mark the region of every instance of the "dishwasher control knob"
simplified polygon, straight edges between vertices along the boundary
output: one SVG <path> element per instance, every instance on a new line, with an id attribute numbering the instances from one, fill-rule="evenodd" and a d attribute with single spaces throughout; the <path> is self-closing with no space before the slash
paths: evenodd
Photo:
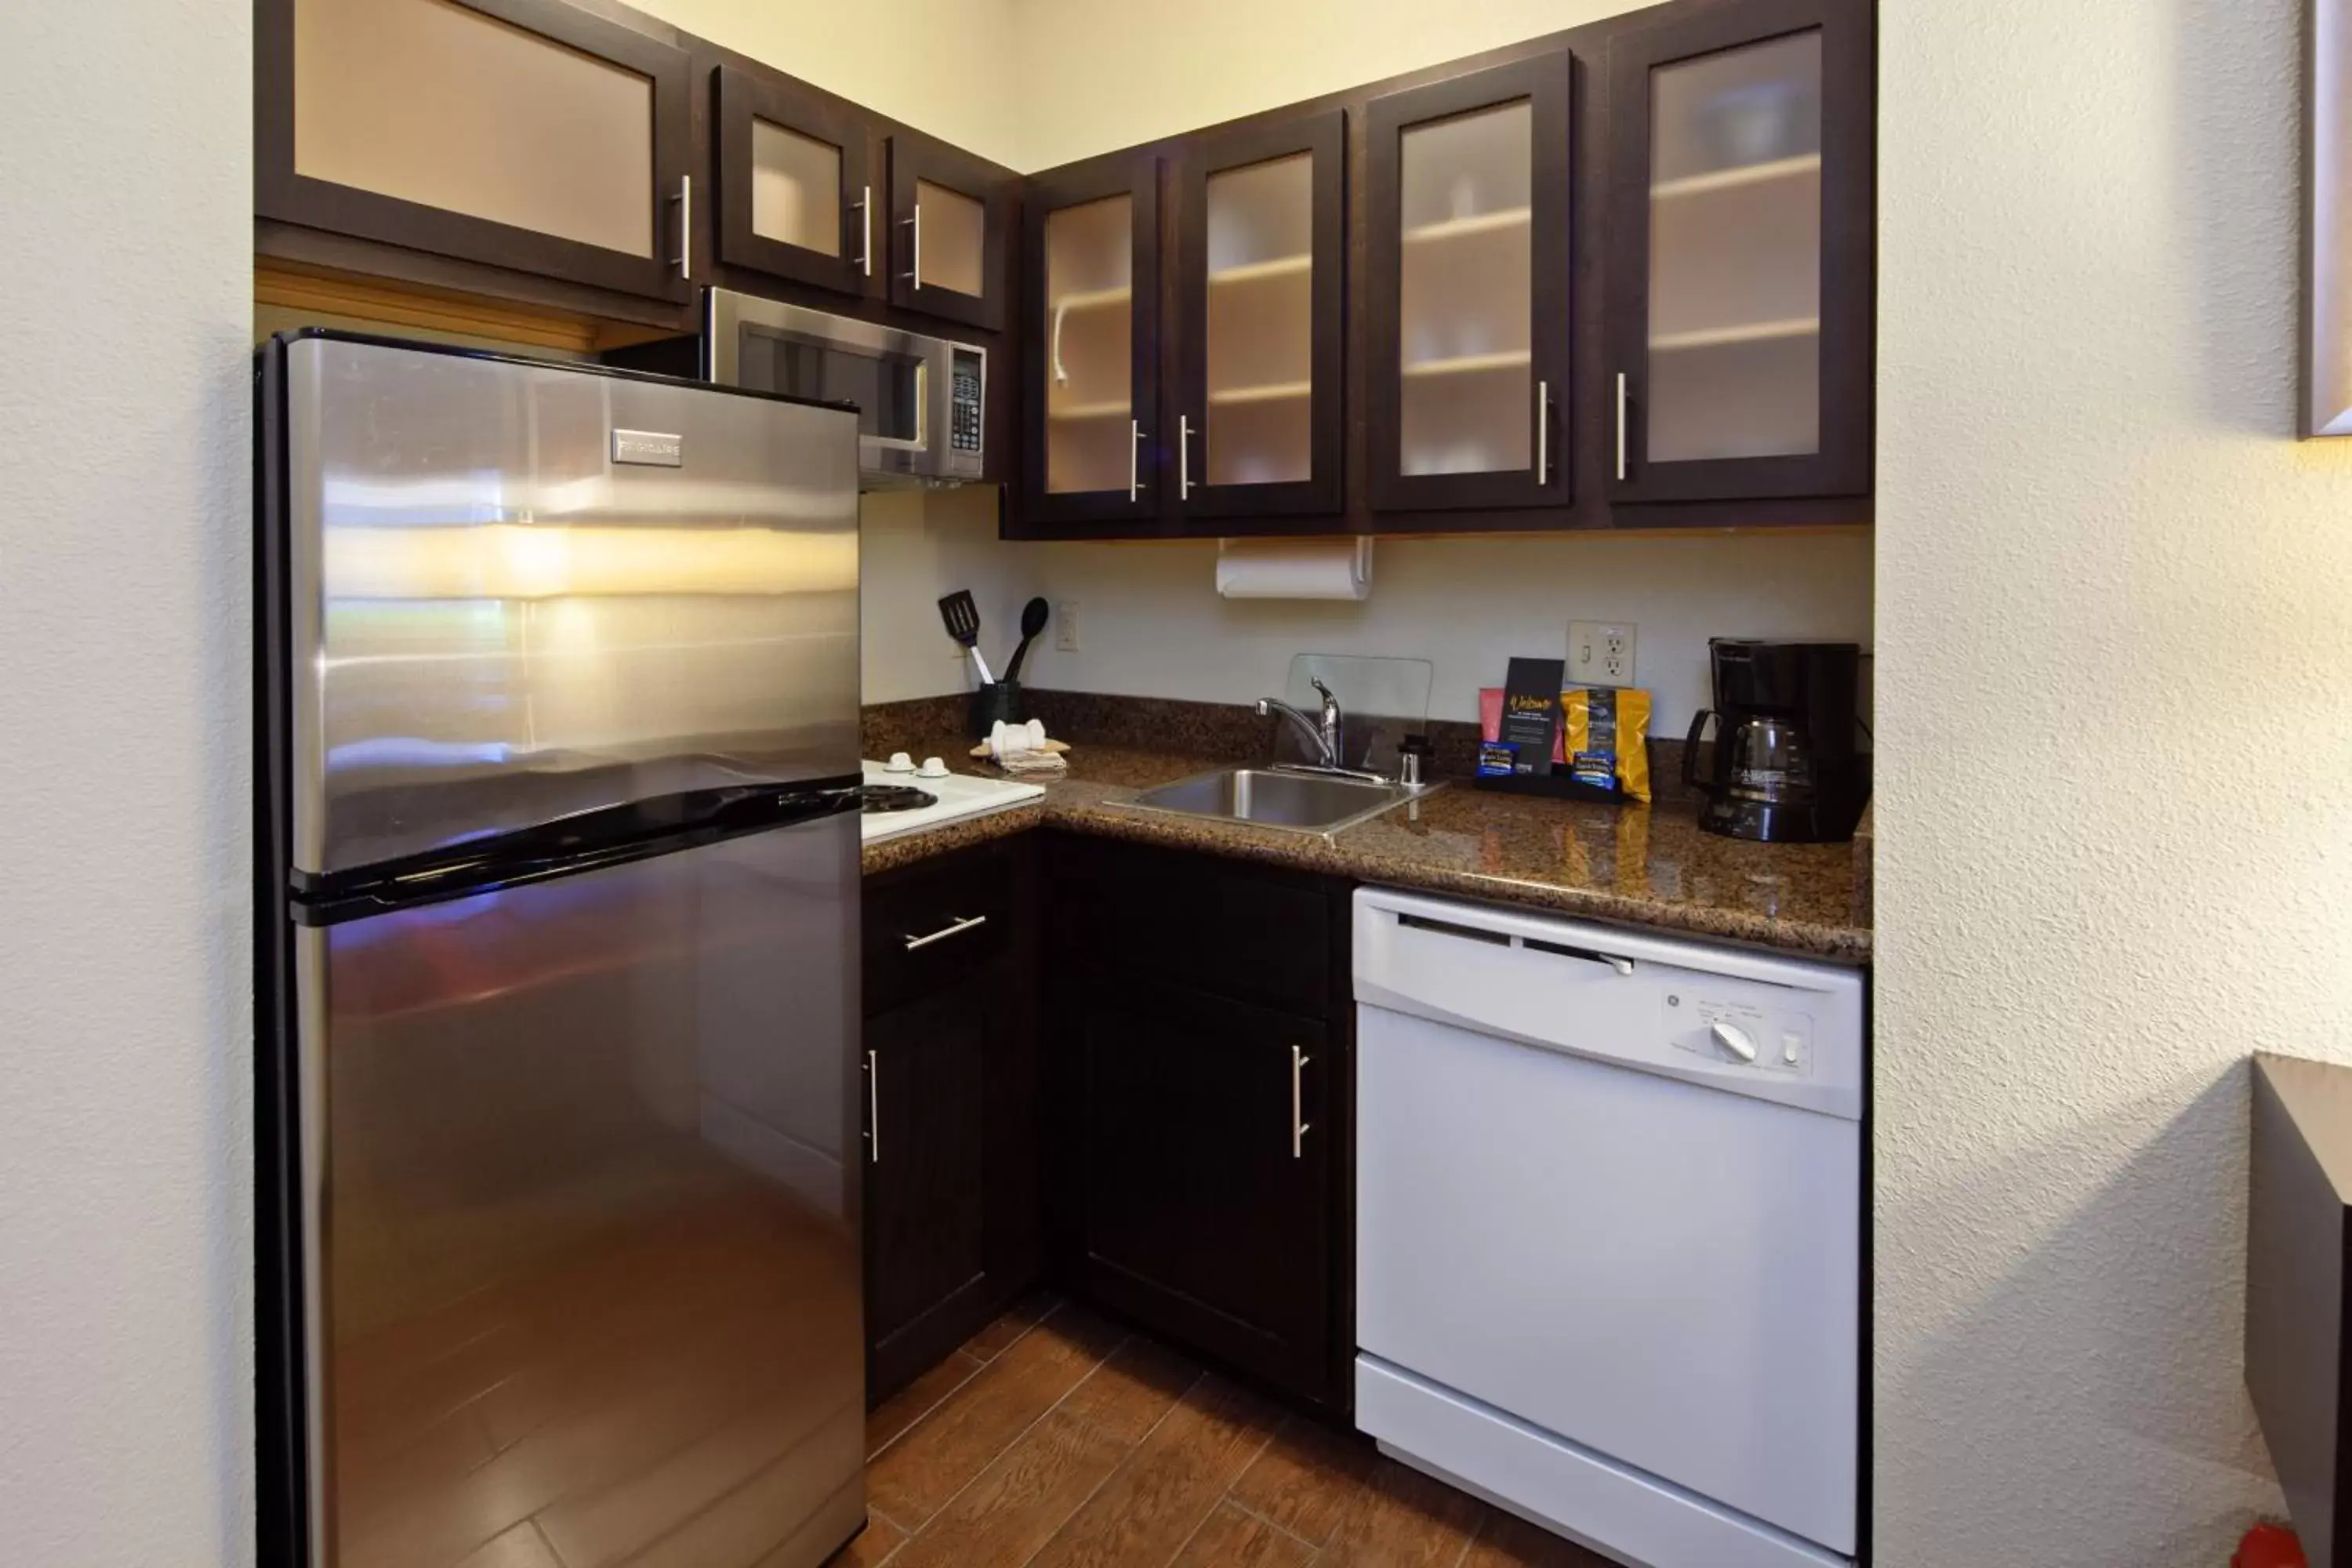
<path id="1" fill-rule="evenodd" d="M 1717 1021 L 1710 1026 L 1710 1034 L 1715 1042 L 1742 1062 L 1752 1063 L 1757 1059 L 1758 1050 L 1755 1043 L 1746 1031 L 1735 1025 Z"/>

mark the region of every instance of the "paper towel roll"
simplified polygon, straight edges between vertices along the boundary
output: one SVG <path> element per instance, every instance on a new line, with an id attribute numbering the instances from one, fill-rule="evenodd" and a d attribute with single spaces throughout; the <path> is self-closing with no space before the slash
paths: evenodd
<path id="1" fill-rule="evenodd" d="M 1223 597 L 1364 601 L 1370 595 L 1372 539 L 1359 537 L 1324 540 L 1221 540 L 1217 569 L 1217 591 Z"/>

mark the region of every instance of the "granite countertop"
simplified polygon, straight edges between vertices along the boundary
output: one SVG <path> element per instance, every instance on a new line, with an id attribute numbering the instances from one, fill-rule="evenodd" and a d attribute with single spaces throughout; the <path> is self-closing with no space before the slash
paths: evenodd
<path id="1" fill-rule="evenodd" d="M 1178 815 L 1121 808 L 1139 790 L 1232 763 L 1231 758 L 1087 744 L 1072 752 L 1067 777 L 1044 781 L 1044 800 L 866 846 L 862 865 L 868 875 L 1041 826 L 1182 847 L 1377 883 L 1756 944 L 1844 963 L 1868 963 L 1871 952 L 1867 844 L 1760 845 L 1705 834 L 1688 805 L 1623 807 L 1490 794 L 1461 781 L 1329 837 Z M 961 771 L 1003 777 L 993 766 L 964 758 Z M 955 757 L 970 744 L 941 742 L 928 752 Z"/>

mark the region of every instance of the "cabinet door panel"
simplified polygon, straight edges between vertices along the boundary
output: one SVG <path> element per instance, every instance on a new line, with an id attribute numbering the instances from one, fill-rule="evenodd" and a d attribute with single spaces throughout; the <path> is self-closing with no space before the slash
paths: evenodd
<path id="1" fill-rule="evenodd" d="M 1186 148 L 1182 168 L 1177 300 L 1177 502 L 1186 518 L 1339 511 L 1344 500 L 1343 357 L 1345 137 L 1343 114 L 1337 112 L 1200 138 Z"/>
<path id="2" fill-rule="evenodd" d="M 1571 58 L 1557 53 L 1373 100 L 1370 110 L 1368 374 L 1372 502 L 1382 510 L 1566 504 L 1572 495 L 1565 438 L 1570 358 Z"/>
<path id="3" fill-rule="evenodd" d="M 261 0 L 257 10 L 256 212 L 264 217 L 603 288 L 667 299 L 684 299 L 690 271 L 688 66 L 684 51 L 635 29 L 549 0 Z"/>
<path id="4" fill-rule="evenodd" d="M 975 157 L 915 132 L 898 131 L 889 138 L 892 219 L 890 298 L 897 305 L 992 331 L 1001 330 L 1004 321 L 1005 258 L 1009 236 L 1019 216 L 1012 182 Z"/>
<path id="5" fill-rule="evenodd" d="M 1326 1396 L 1331 1230 L 1325 1034 L 1321 1026 L 1132 975 L 1106 975 L 1088 988 L 1079 1023 L 1082 1272 L 1108 1300 L 1248 1371 L 1319 1397 Z"/>
<path id="6" fill-rule="evenodd" d="M 1024 403 L 1028 422 L 1023 523 L 1026 531 L 1042 534 L 1093 524 L 1125 524 L 1124 532 L 1153 532 L 1162 510 L 1157 445 L 1160 311 L 1158 165 L 1155 159 L 1121 156 L 1032 180 L 1024 193 L 1029 283 L 1029 371 Z"/>
<path id="7" fill-rule="evenodd" d="M 865 1068 L 868 1093 L 866 1127 L 867 1325 L 880 1384 L 897 1337 L 984 1280 L 987 1257 L 985 1122 L 992 1023 L 968 990 L 960 989 L 926 998 L 866 1022 Z"/>
<path id="8" fill-rule="evenodd" d="M 714 71 L 718 252 L 722 262 L 857 297 L 877 297 L 881 292 L 869 128 L 857 115 L 782 81 L 722 67 Z"/>
<path id="9" fill-rule="evenodd" d="M 1856 0 L 1757 0 L 1619 38 L 1611 47 L 1613 176 L 1610 321 L 1615 501 L 1665 500 L 1861 493 L 1868 488 L 1871 403 L 1870 165 L 1872 96 L 1868 5 Z"/>

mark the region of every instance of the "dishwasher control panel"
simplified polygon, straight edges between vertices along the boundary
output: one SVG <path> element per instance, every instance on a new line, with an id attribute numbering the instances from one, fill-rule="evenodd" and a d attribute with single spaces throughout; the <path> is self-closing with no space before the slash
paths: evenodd
<path id="1" fill-rule="evenodd" d="M 1811 1018 L 1801 1013 L 1760 1005 L 1753 999 L 1709 995 L 1704 986 L 1668 986 L 1662 1004 L 1662 1025 L 1669 1041 L 1678 1049 L 1721 1064 L 1804 1077 L 1811 1074 Z"/>
<path id="2" fill-rule="evenodd" d="M 1389 889 L 1366 888 L 1354 895 L 1354 988 L 1358 1005 L 1383 1008 L 1527 1047 L 1613 1065 L 1847 1119 L 1860 1117 L 1866 1079 L 1863 974 L 1847 967 L 1556 916 L 1444 900 Z"/>

